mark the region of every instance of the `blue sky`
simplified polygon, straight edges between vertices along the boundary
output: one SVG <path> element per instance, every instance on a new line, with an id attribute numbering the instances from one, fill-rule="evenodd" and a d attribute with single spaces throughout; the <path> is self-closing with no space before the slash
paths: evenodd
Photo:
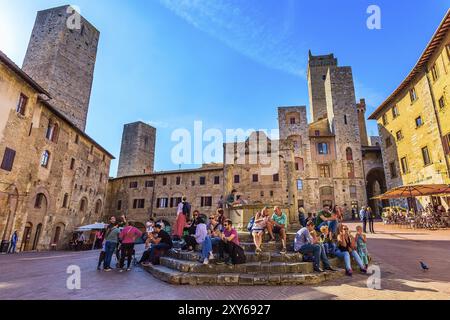
<path id="1" fill-rule="evenodd" d="M 277 106 L 309 105 L 306 77 L 306 67 L 309 48 L 315 54 L 335 53 L 340 65 L 351 65 L 353 70 L 357 99 L 365 97 L 369 107 L 367 116 L 398 86 L 416 62 L 449 7 L 450 1 L 378 0 L 319 1 L 287 0 L 135 0 L 126 1 L 110 0 L 78 0 L 72 4 L 80 7 L 82 14 L 101 31 L 101 35 L 87 126 L 87 133 L 118 158 L 123 124 L 139 120 L 153 124 L 158 130 L 155 169 L 160 170 L 177 169 L 178 165 L 172 163 L 170 155 L 175 143 L 170 138 L 174 128 L 193 130 L 194 121 L 201 120 L 205 128 L 277 129 Z M 68 3 L 60 0 L 0 0 L 0 49 L 18 64 L 22 64 L 37 11 Z M 370 30 L 366 27 L 367 7 L 373 3 L 381 8 L 382 30 Z M 377 135 L 376 124 L 370 121 L 368 127 L 369 135 Z M 111 175 L 116 176 L 117 160 L 112 164 Z"/>

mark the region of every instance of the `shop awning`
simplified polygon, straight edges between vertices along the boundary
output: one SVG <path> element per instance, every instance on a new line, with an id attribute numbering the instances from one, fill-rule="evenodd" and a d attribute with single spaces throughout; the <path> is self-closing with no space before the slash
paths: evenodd
<path id="1" fill-rule="evenodd" d="M 376 199 L 382 200 L 387 199 L 410 198 L 426 196 L 450 195 L 450 185 L 446 184 L 425 184 L 423 185 L 412 185 L 397 187 L 388 191 L 381 195 L 371 198 Z"/>

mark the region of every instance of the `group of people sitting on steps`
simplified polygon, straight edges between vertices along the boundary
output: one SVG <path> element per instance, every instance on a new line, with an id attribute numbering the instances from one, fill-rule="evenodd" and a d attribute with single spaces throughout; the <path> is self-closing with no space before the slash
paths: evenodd
<path id="1" fill-rule="evenodd" d="M 173 248 L 175 241 L 183 246 L 173 250 L 178 251 L 194 252 L 201 245 L 200 262 L 207 265 L 213 260 L 218 264 L 241 264 L 246 262 L 244 249 L 240 245 L 238 233 L 233 226 L 233 222 L 225 217 L 223 208 L 218 208 L 216 212 L 208 218 L 197 210 L 193 211 L 190 219 L 191 207 L 184 196 L 177 208 L 177 216 L 172 235 L 165 231 L 162 223 L 156 223 L 151 219 L 146 226 L 146 232 L 142 233 L 123 217 L 118 221 L 112 216 L 104 238 L 103 248 L 99 261 L 99 268 L 102 261 L 106 272 L 111 270 L 111 260 L 115 251 L 120 270 L 130 270 L 130 266 L 134 252 L 134 245 L 140 237 L 145 243 L 145 250 L 139 262 L 141 265 L 159 264 L 159 257 Z M 337 206 L 331 211 L 329 206 L 325 206 L 316 216 L 305 218 L 303 212 L 299 212 L 299 220 L 303 227 L 295 235 L 293 246 L 294 251 L 302 254 L 304 260 L 313 262 L 314 272 L 324 272 L 321 268 L 321 261 L 325 270 L 334 271 L 329 262 L 328 257 L 336 257 L 344 261 L 347 275 L 351 276 L 353 272 L 351 261 L 352 257 L 356 262 L 362 273 L 367 273 L 368 262 L 367 240 L 362 227 L 358 225 L 355 236 L 350 232 L 348 227 L 342 223 L 343 216 Z M 274 207 L 272 212 L 267 206 L 253 216 L 247 227 L 252 236 L 255 248 L 255 254 L 260 255 L 263 251 L 264 235 L 269 234 L 269 244 L 276 243 L 275 234 L 280 236 L 282 247 L 280 254 L 287 254 L 287 236 L 288 222 L 287 215 L 278 207 Z M 216 261 L 213 253 L 213 248 L 217 248 L 219 257 Z M 127 259 L 127 269 L 123 267 Z"/>
<path id="2" fill-rule="evenodd" d="M 208 218 L 197 210 L 193 211 L 192 215 L 192 219 L 188 218 L 190 213 L 190 206 L 184 197 L 178 208 L 177 218 L 173 232 L 173 239 L 185 244 L 183 247 L 174 250 L 178 251 L 194 252 L 200 244 L 201 248 L 200 262 L 204 264 L 209 264 L 211 260 L 215 260 L 213 253 L 214 248 L 218 249 L 219 258 L 214 262 L 217 264 L 238 264 L 245 263 L 245 256 L 243 248 L 241 247 L 238 234 L 233 225 L 232 221 L 224 217 L 224 210 L 221 208 L 217 209 L 216 213 L 212 215 Z M 225 260 L 225 252 L 229 256 Z"/>
<path id="3" fill-rule="evenodd" d="M 305 221 L 305 225 L 296 233 L 294 243 L 294 251 L 302 254 L 307 257 L 312 256 L 315 272 L 322 272 L 320 265 L 321 261 L 327 271 L 332 269 L 328 260 L 328 256 L 334 256 L 344 261 L 347 276 L 352 276 L 353 273 L 351 261 L 352 257 L 359 267 L 362 273 L 367 273 L 368 261 L 367 239 L 361 226 L 357 226 L 355 235 L 352 234 L 347 225 L 342 224 L 343 217 L 339 215 L 339 210 L 334 209 L 332 212 L 329 206 L 325 205 L 321 211 L 316 216 L 315 221 L 312 219 Z"/>

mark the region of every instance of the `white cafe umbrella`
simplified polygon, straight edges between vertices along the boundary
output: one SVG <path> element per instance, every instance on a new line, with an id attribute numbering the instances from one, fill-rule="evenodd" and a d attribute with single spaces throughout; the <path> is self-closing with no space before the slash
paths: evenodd
<path id="1" fill-rule="evenodd" d="M 80 232 L 95 230 L 100 230 L 104 229 L 109 225 L 102 223 L 95 223 L 90 225 L 82 226 L 76 229 L 75 231 Z"/>

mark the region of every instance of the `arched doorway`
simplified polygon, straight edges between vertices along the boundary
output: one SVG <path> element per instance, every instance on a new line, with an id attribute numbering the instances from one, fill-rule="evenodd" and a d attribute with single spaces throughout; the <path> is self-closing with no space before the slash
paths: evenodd
<path id="1" fill-rule="evenodd" d="M 33 226 L 32 223 L 28 222 L 27 222 L 24 229 L 23 238 L 21 246 L 20 251 L 28 251 L 29 249 L 29 244 L 31 239 L 31 235 Z"/>
<path id="2" fill-rule="evenodd" d="M 41 223 L 37 225 L 34 238 L 32 249 L 33 251 L 38 249 L 39 241 L 41 235 L 42 229 L 42 225 Z"/>
<path id="3" fill-rule="evenodd" d="M 53 234 L 52 238 L 51 247 L 55 248 L 57 249 L 61 247 L 63 241 L 63 237 L 65 229 L 65 225 L 61 223 L 58 223 L 55 228 Z"/>
<path id="4" fill-rule="evenodd" d="M 387 191 L 386 182 L 383 168 L 374 168 L 368 172 L 366 177 L 367 185 L 366 185 L 368 204 L 374 213 L 378 216 L 380 216 L 383 207 L 389 206 L 389 202 L 386 200 L 381 201 L 372 199 L 372 198 L 384 193 Z"/>

